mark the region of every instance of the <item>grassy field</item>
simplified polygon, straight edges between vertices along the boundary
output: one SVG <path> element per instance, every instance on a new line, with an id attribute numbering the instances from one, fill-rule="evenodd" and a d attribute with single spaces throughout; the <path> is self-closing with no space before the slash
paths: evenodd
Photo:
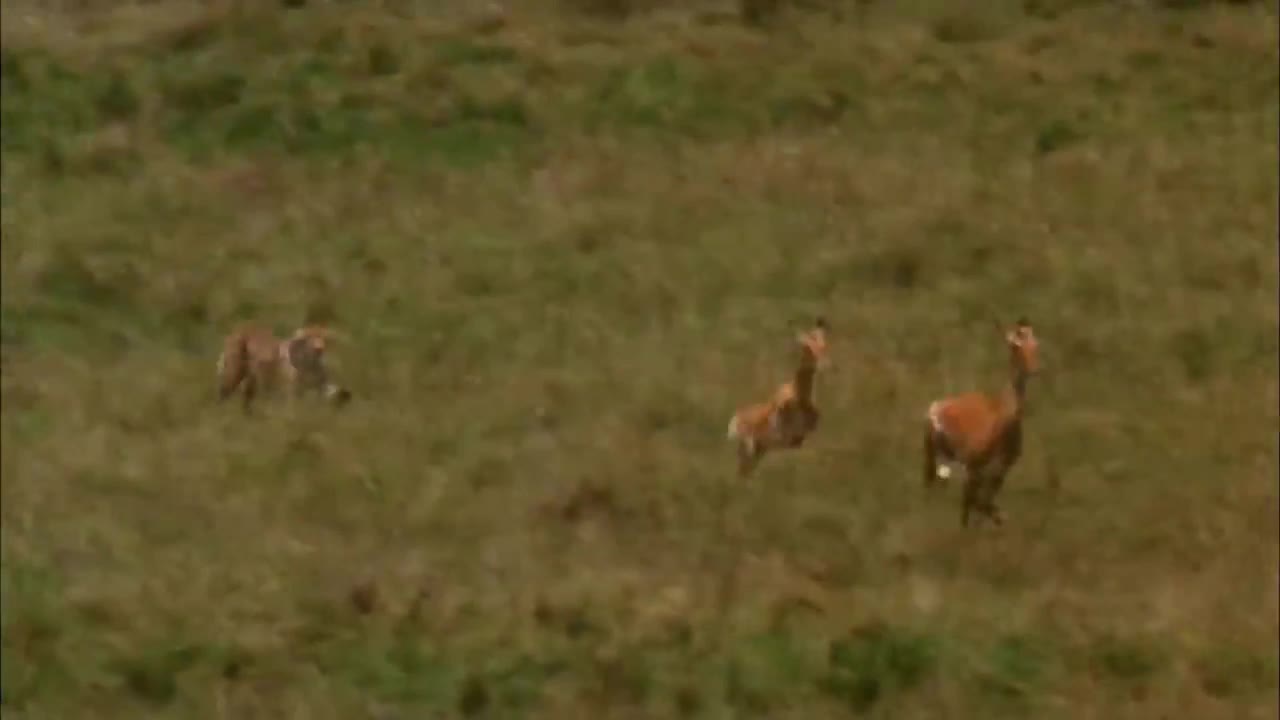
<path id="1" fill-rule="evenodd" d="M 1054 2 L 892 3 L 791 10 L 754 29 L 712 3 L 673 4 L 621 18 L 532 1 L 503 15 L 416 3 L 217 4 L 166 0 L 118 7 L 5 0 L 2 27 L 2 619 L 1 700 L 5 718 L 827 718 L 1275 718 L 1278 664 L 1277 126 L 1280 122 L 1276 4 Z M 1007 374 L 1003 344 L 991 324 L 1024 314 L 1036 325 L 1046 372 L 1031 383 L 1027 450 L 1001 495 L 1008 524 L 961 531 L 958 487 L 927 496 L 919 473 L 923 408 L 942 393 L 997 387 Z M 253 420 L 215 402 L 213 365 L 222 333 L 249 317 L 284 331 L 306 319 L 329 322 L 352 337 L 331 358 L 357 399 L 342 411 L 268 403 Z M 824 424 L 802 450 L 769 456 L 750 483 L 737 484 L 725 427 L 734 406 L 761 398 L 788 373 L 789 338 L 820 312 L 831 321 L 834 368 L 819 382 Z"/>

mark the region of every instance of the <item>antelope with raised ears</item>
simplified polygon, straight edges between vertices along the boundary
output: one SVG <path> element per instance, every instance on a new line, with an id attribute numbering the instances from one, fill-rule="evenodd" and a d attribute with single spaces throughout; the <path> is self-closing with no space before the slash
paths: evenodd
<path id="1" fill-rule="evenodd" d="M 966 476 L 963 491 L 961 525 L 967 528 L 971 512 L 980 512 L 997 525 L 1003 524 L 1003 515 L 995 504 L 995 498 L 1002 486 L 1006 476 L 1018 460 L 1022 450 L 1022 420 L 1028 378 L 1039 371 L 1038 342 L 1029 321 L 1022 317 L 1005 335 L 1010 365 L 1010 379 L 998 393 L 971 392 L 933 401 L 928 408 L 925 421 L 923 469 L 926 488 L 951 476 L 951 462 L 964 465 Z"/>
<path id="2" fill-rule="evenodd" d="M 728 426 L 728 439 L 736 443 L 739 476 L 749 475 L 768 451 L 775 449 L 800 448 L 806 439 L 817 427 L 820 417 L 815 400 L 815 389 L 817 372 L 829 366 L 827 350 L 827 324 L 824 318 L 817 317 L 811 329 L 796 334 L 796 367 L 792 379 L 779 386 L 769 400 L 742 407 L 733 414 Z"/>

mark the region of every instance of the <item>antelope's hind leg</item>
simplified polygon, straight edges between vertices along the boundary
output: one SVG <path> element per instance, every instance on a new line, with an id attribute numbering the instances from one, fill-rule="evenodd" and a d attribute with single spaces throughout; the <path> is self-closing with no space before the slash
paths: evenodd
<path id="1" fill-rule="evenodd" d="M 750 438 L 745 438 L 740 440 L 737 446 L 738 462 L 738 471 L 739 477 L 744 477 L 750 474 L 758 464 L 763 453 L 763 449 L 757 442 Z"/>
<path id="2" fill-rule="evenodd" d="M 933 488 L 939 479 L 935 432 L 931 422 L 926 419 L 924 430 L 923 457 L 923 473 L 924 487 Z"/>

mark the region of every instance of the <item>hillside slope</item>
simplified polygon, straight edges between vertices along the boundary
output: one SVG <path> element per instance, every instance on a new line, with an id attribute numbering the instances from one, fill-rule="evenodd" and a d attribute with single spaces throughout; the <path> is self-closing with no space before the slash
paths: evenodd
<path id="1" fill-rule="evenodd" d="M 7 3 L 4 11 L 0 338 L 3 710 L 19 718 L 816 717 L 1275 718 L 1280 570 L 1277 513 L 1277 23 L 1271 4 L 1169 10 L 1086 2 L 1069 12 L 1032 15 L 1001 1 L 978 14 L 879 7 L 840 19 L 791 11 L 762 31 L 711 12 L 668 10 L 612 21 L 535 8 L 479 23 L 462 14 L 378 11 L 341 3 L 227 12 L 168 0 L 107 12 Z M 1026 455 L 1004 488 L 1005 528 L 960 530 L 958 487 L 927 497 L 919 482 L 920 418 L 931 398 L 1002 382 L 1006 359 L 991 323 L 1026 314 L 1037 327 L 1047 371 L 1031 384 Z M 333 356 L 357 401 L 340 413 L 270 406 L 251 422 L 214 402 L 213 365 L 221 333 L 249 317 L 286 329 L 306 319 L 329 321 L 352 337 Z M 830 318 L 835 368 L 819 384 L 824 423 L 803 450 L 768 457 L 751 483 L 736 485 L 724 427 L 735 405 L 760 398 L 786 373 L 788 339 L 818 312 Z"/>

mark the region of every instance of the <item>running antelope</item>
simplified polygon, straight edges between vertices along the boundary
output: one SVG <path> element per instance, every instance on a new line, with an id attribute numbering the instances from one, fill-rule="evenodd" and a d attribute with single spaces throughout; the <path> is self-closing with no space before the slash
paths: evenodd
<path id="1" fill-rule="evenodd" d="M 1020 457 L 1022 448 L 1022 418 L 1028 377 L 1039 371 L 1038 344 L 1031 325 L 1022 317 L 1004 336 L 1009 350 L 1011 378 L 998 394 L 971 392 L 937 400 L 929 405 L 926 415 L 924 446 L 924 480 L 927 488 L 950 477 L 952 461 L 960 463 L 966 468 L 962 505 L 961 525 L 967 528 L 971 511 L 981 512 L 998 525 L 1003 524 L 1003 515 L 994 503 L 1005 478 Z"/>
<path id="2" fill-rule="evenodd" d="M 331 329 L 317 326 L 300 327 L 286 340 L 277 339 L 269 330 L 253 324 L 243 324 L 230 332 L 224 339 L 222 351 L 217 361 L 218 391 L 219 400 L 225 400 L 238 391 L 242 394 L 243 410 L 248 413 L 258 391 L 270 389 L 282 380 L 293 397 L 310 390 L 322 392 L 326 400 L 340 406 L 350 399 L 350 391 L 330 381 L 324 359 L 329 340 L 338 336 Z"/>
<path id="3" fill-rule="evenodd" d="M 745 477 L 751 473 L 766 453 L 773 449 L 786 449 L 799 448 L 818 425 L 820 414 L 815 403 L 815 384 L 817 371 L 828 367 L 827 342 L 827 325 L 823 317 L 818 317 L 810 330 L 798 333 L 796 337 L 797 365 L 792 379 L 778 387 L 769 400 L 745 406 L 736 411 L 728 424 L 728 439 L 736 442 L 739 477 Z"/>

